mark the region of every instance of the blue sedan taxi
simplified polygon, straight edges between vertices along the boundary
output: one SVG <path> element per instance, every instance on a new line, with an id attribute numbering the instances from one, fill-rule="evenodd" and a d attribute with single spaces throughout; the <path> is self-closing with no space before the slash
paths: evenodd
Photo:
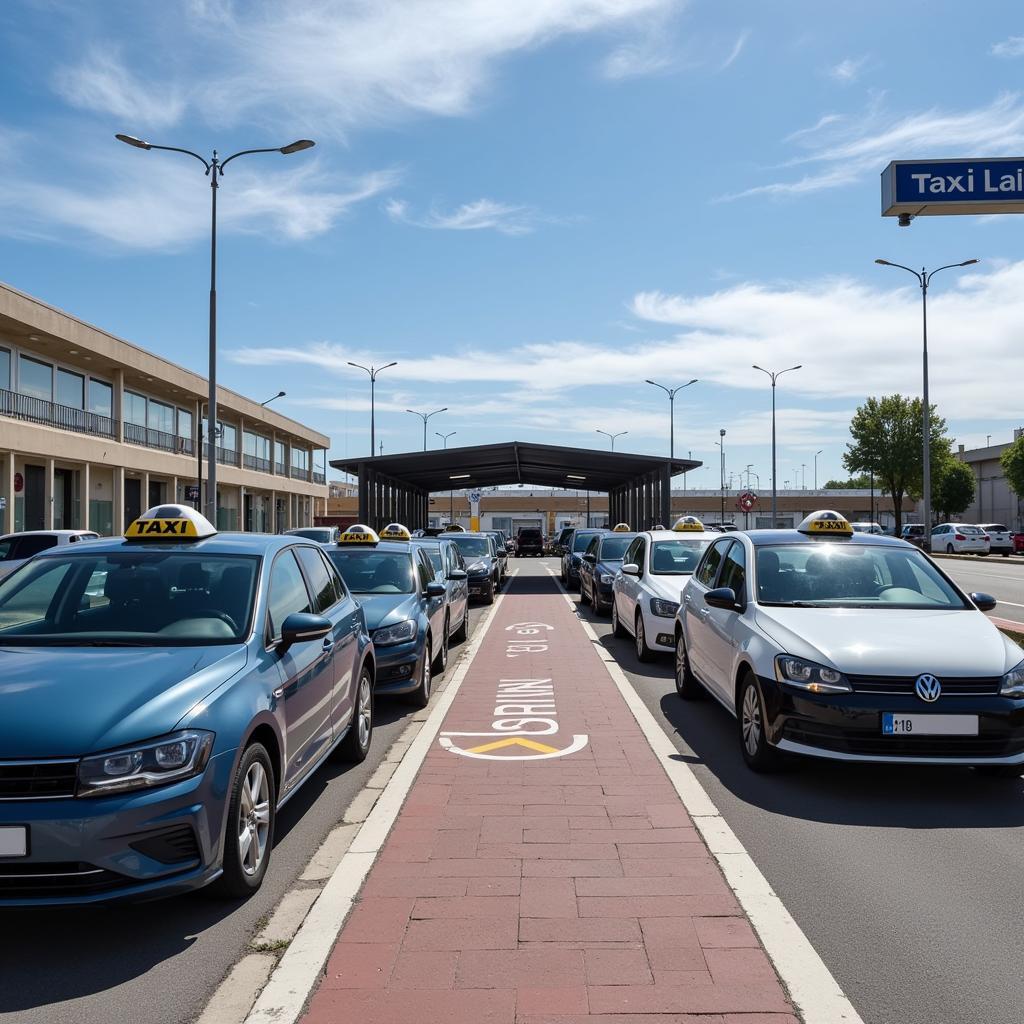
<path id="1" fill-rule="evenodd" d="M 247 534 L 218 535 L 211 523 L 190 508 L 168 504 L 150 509 L 128 527 L 124 537 L 45 551 L 0 583 L 0 905 L 83 903 L 172 894 L 216 882 L 224 894 L 240 899 L 259 889 L 270 863 L 277 812 L 333 751 L 351 762 L 364 760 L 372 740 L 374 655 L 361 612 L 319 545 L 303 538 Z"/>
<path id="2" fill-rule="evenodd" d="M 425 707 L 430 699 L 432 674 L 443 672 L 448 660 L 450 625 L 446 585 L 435 580 L 435 571 L 427 553 L 412 544 L 410 531 L 399 524 L 390 524 L 378 534 L 368 526 L 356 523 L 339 536 L 338 543 L 325 550 L 363 610 L 374 645 L 377 667 L 375 690 L 379 694 L 405 694 L 416 706 Z"/>

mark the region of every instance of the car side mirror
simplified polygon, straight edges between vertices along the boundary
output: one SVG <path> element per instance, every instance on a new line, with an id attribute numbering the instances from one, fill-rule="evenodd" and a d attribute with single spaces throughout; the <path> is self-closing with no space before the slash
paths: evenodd
<path id="1" fill-rule="evenodd" d="M 322 639 L 326 637 L 332 629 L 332 621 L 321 615 L 295 612 L 288 615 L 282 624 L 278 650 L 282 652 L 294 644 Z"/>
<path id="2" fill-rule="evenodd" d="M 993 610 L 997 606 L 997 601 L 993 596 L 986 593 L 978 592 L 972 592 L 969 596 L 972 601 L 979 610 L 985 612 Z"/>
<path id="3" fill-rule="evenodd" d="M 465 570 L 456 568 L 449 572 L 448 577 L 451 580 L 463 580 L 468 578 L 468 574 Z"/>
<path id="4" fill-rule="evenodd" d="M 425 592 L 426 596 L 432 598 L 443 597 L 446 593 L 446 588 L 444 584 L 434 581 L 432 581 L 426 585 Z"/>
<path id="5" fill-rule="evenodd" d="M 625 575 L 635 576 L 639 577 L 641 575 L 640 568 L 636 563 L 627 563 L 622 566 L 621 572 Z"/>
<path id="6" fill-rule="evenodd" d="M 705 602 L 712 607 L 720 608 L 732 611 L 740 610 L 740 606 L 735 593 L 731 587 L 722 587 L 711 590 L 705 594 Z"/>
<path id="7" fill-rule="evenodd" d="M 595 554 L 591 553 L 584 553 L 582 557 L 586 561 L 591 564 L 596 564 L 597 559 Z"/>

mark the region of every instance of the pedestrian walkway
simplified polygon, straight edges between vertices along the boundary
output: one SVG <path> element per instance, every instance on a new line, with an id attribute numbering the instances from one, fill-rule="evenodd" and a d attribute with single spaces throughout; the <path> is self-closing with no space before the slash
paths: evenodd
<path id="1" fill-rule="evenodd" d="M 519 574 L 509 588 L 389 837 L 344 928 L 304 1018 L 305 1024 L 642 1024 L 796 1024 L 797 1018 L 757 938 L 569 604 L 549 576 Z"/>

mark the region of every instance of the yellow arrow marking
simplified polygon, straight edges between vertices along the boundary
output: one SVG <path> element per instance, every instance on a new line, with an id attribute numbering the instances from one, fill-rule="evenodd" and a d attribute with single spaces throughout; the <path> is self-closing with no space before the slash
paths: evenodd
<path id="1" fill-rule="evenodd" d="M 494 750 L 511 746 L 521 746 L 542 753 L 556 753 L 558 749 L 532 740 L 520 738 L 508 738 L 472 748 L 468 748 L 468 752 L 475 753 L 486 753 Z"/>

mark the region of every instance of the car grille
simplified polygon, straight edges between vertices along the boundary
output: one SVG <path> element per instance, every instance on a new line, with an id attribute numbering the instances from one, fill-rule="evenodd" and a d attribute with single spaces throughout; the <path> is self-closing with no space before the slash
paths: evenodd
<path id="1" fill-rule="evenodd" d="M 1024 751 L 1024 740 L 1011 740 L 1007 735 L 887 737 L 877 734 L 848 732 L 812 723 L 790 721 L 783 728 L 783 739 L 830 751 L 868 756 L 971 758 L 985 757 L 989 758 L 1010 756 Z"/>
<path id="2" fill-rule="evenodd" d="M 200 853 L 195 834 L 190 825 L 180 825 L 139 839 L 130 843 L 132 848 L 146 856 L 166 864 L 172 864 L 199 859 Z"/>
<path id="3" fill-rule="evenodd" d="M 65 760 L 46 761 L 10 761 L 0 762 L 0 800 L 52 798 L 74 796 L 78 762 Z"/>
<path id="4" fill-rule="evenodd" d="M 854 691 L 858 693 L 865 693 L 899 695 L 915 695 L 915 677 L 858 676 L 852 675 L 847 677 Z M 942 687 L 942 696 L 987 696 L 998 695 L 1002 682 L 1001 677 L 938 677 Z"/>
<path id="5" fill-rule="evenodd" d="M 83 862 L 35 863 L 11 864 L 0 861 L 0 899 L 28 899 L 61 898 L 102 894 L 115 889 L 131 881 L 124 876 Z"/>

